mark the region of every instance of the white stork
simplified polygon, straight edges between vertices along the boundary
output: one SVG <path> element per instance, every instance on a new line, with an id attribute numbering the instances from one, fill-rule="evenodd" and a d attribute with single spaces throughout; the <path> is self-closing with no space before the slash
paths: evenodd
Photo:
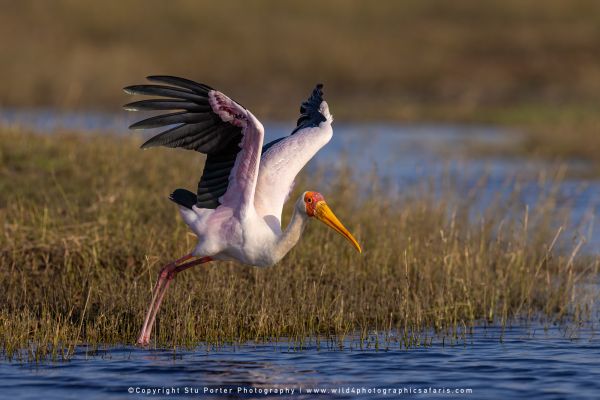
<path id="1" fill-rule="evenodd" d="M 272 266 L 281 260 L 298 241 L 310 217 L 318 219 L 348 239 L 357 250 L 362 252 L 358 242 L 336 217 L 319 192 L 306 191 L 297 200 L 291 220 L 284 231 L 281 226 L 282 208 L 292 188 L 295 177 L 304 166 L 332 137 L 332 118 L 327 104 L 322 98 L 322 85 L 318 84 L 308 99 L 302 103 L 297 126 L 289 136 L 277 139 L 263 146 L 264 127 L 251 112 L 222 93 L 206 85 L 173 76 L 149 76 L 148 80 L 163 84 L 129 86 L 124 89 L 126 93 L 158 96 L 162 98 L 137 101 L 123 106 L 127 110 L 181 110 L 152 117 L 131 125 L 129 129 L 142 129 L 173 126 L 144 142 L 142 148 L 160 146 L 185 148 L 206 154 L 206 160 L 196 194 L 184 189 L 176 189 L 169 198 L 178 205 L 182 218 L 199 239 L 192 252 L 166 265 L 161 269 L 138 341 L 139 345 L 147 345 L 158 309 L 170 283 L 177 273 L 193 266 L 215 260 L 234 260 L 244 264 L 263 267 Z"/>

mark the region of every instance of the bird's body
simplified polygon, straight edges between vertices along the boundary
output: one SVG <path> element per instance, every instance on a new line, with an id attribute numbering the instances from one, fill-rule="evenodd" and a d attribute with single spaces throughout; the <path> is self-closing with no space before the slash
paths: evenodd
<path id="1" fill-rule="evenodd" d="M 332 138 L 331 122 L 325 121 L 322 127 L 309 129 L 297 135 L 297 139 L 292 143 L 282 141 L 274 145 L 259 166 L 258 175 L 253 207 L 249 207 L 242 212 L 236 208 L 222 205 L 214 209 L 205 209 L 194 206 L 190 209 L 183 206 L 179 207 L 182 218 L 198 238 L 198 242 L 192 253 L 196 256 L 209 256 L 217 260 L 234 260 L 244 264 L 262 267 L 274 265 L 281 260 L 299 239 L 307 219 L 302 217 L 302 213 L 297 213 L 284 231 L 281 225 L 281 213 L 283 204 L 292 188 L 293 178 L 289 187 L 280 188 L 284 196 L 276 205 L 263 188 L 273 188 L 282 179 L 276 179 L 290 170 L 289 159 L 285 154 L 298 154 L 298 149 L 310 149 L 313 155 Z M 312 154 L 306 154 L 307 158 L 312 158 Z"/>
<path id="2" fill-rule="evenodd" d="M 194 206 L 192 210 L 180 206 L 180 212 L 185 222 L 198 237 L 198 241 L 192 252 L 193 256 L 209 256 L 214 260 L 237 261 L 243 264 L 261 267 L 271 266 L 277 263 L 293 246 L 286 246 L 288 237 L 280 228 L 273 229 L 259 214 L 252 210 L 242 217 L 236 217 L 235 210 L 225 207 L 213 210 L 200 209 Z M 296 219 L 301 231 L 305 222 L 300 219 Z M 292 229 L 292 224 L 287 226 Z"/>
<path id="3" fill-rule="evenodd" d="M 264 127 L 252 113 L 222 93 L 202 84 L 171 76 L 155 76 L 147 78 L 170 86 L 148 85 L 132 86 L 125 89 L 129 93 L 161 96 L 166 98 L 137 101 L 124 106 L 130 110 L 183 110 L 149 118 L 130 126 L 141 129 L 175 125 L 150 139 L 142 147 L 163 146 L 184 148 L 198 151 L 207 155 L 204 170 L 196 194 L 184 189 L 176 189 L 169 198 L 178 204 L 182 218 L 199 239 L 191 253 L 164 267 L 160 274 L 151 305 L 138 342 L 147 345 L 156 313 L 169 283 L 177 273 L 192 266 L 213 260 L 229 260 L 260 267 L 272 266 L 281 260 L 298 241 L 310 217 L 318 219 L 344 236 L 360 251 L 358 243 L 334 215 L 319 192 L 304 192 L 295 204 L 293 216 L 284 230 L 281 225 L 281 213 L 297 174 L 304 166 L 332 137 L 332 119 L 327 104 L 322 98 L 322 85 L 317 85 L 311 96 L 302 105 L 297 127 L 290 135 L 263 146 Z M 182 264 L 194 256 L 200 259 Z"/>

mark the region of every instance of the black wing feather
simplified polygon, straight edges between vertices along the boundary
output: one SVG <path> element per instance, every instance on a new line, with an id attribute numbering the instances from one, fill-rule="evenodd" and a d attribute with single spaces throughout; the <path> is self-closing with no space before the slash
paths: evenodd
<path id="1" fill-rule="evenodd" d="M 207 155 L 202 176 L 199 182 L 197 195 L 183 189 L 177 189 L 171 194 L 170 199 L 180 205 L 189 208 L 193 205 L 202 208 L 215 208 L 219 206 L 219 198 L 226 192 L 229 182 L 229 177 L 239 151 L 242 134 L 242 129 L 223 121 L 209 106 L 208 94 L 213 89 L 209 86 L 179 77 L 158 75 L 148 77 L 148 80 L 167 85 L 139 85 L 129 86 L 124 89 L 127 93 L 134 94 L 158 96 L 163 98 L 138 101 L 123 106 L 129 110 L 157 110 L 162 111 L 173 110 L 184 110 L 171 113 L 157 115 L 132 124 L 129 129 L 145 129 L 166 127 L 170 128 L 152 137 L 143 144 L 142 148 L 158 146 L 177 147 L 197 151 Z M 191 195 L 196 196 L 193 203 Z"/>
<path id="2" fill-rule="evenodd" d="M 203 94 L 208 94 L 208 92 L 214 89 L 207 85 L 199 83 L 183 78 L 171 76 L 157 75 L 153 76 L 149 76 L 146 78 L 150 81 L 164 83 L 176 86 L 190 90 L 196 93 Z"/>
<path id="3" fill-rule="evenodd" d="M 188 90 L 179 88 L 157 85 L 132 85 L 134 86 L 129 86 L 123 89 L 127 94 L 142 95 L 155 95 L 169 98 L 182 99 L 194 102 L 198 102 L 198 105 L 208 101 L 208 97 Z"/>
<path id="4" fill-rule="evenodd" d="M 301 129 L 318 126 L 322 122 L 326 121 L 325 117 L 319 110 L 320 106 L 323 101 L 323 94 L 322 90 L 323 86 L 322 84 L 317 84 L 311 95 L 307 100 L 303 102 L 300 108 L 300 112 L 301 114 L 297 122 L 297 127 L 292 133 L 292 134 Z"/>
<path id="5" fill-rule="evenodd" d="M 202 178 L 198 185 L 197 196 L 197 202 L 204 205 L 204 208 L 216 208 L 219 204 L 218 199 L 227 191 L 227 185 L 220 182 L 227 182 L 231 171 L 235 163 L 236 155 L 231 153 L 224 152 L 220 154 L 208 154 Z"/>
<path id="6" fill-rule="evenodd" d="M 161 127 L 183 123 L 188 124 L 196 124 L 205 121 L 209 121 L 213 119 L 209 113 L 194 113 L 186 111 L 164 114 L 145 119 L 129 126 L 129 129 L 147 129 Z"/>
<path id="7" fill-rule="evenodd" d="M 293 135 L 302 129 L 310 127 L 316 127 L 322 122 L 326 121 L 326 117 L 319 111 L 321 103 L 323 102 L 323 84 L 317 84 L 309 98 L 301 104 L 300 111 L 300 116 L 297 122 L 296 128 L 292 131 L 291 135 Z M 265 155 L 268 150 L 274 145 L 281 141 L 286 139 L 286 137 L 282 137 L 274 140 L 264 145 L 262 149 L 262 155 Z"/>
<path id="8" fill-rule="evenodd" d="M 183 100 L 169 99 L 171 100 L 157 99 L 151 99 L 147 100 L 143 100 L 129 103 L 122 107 L 128 111 L 144 111 L 167 110 L 186 110 L 192 112 L 208 112 L 212 110 L 207 100 L 206 104 L 199 104 L 199 101 L 194 102 Z"/>

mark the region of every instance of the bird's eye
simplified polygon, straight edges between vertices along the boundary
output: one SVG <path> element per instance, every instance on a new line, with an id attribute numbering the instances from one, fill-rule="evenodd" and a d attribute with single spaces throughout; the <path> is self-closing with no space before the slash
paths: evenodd
<path id="1" fill-rule="evenodd" d="M 307 201 L 308 203 L 312 203 L 312 198 L 308 198 Z"/>

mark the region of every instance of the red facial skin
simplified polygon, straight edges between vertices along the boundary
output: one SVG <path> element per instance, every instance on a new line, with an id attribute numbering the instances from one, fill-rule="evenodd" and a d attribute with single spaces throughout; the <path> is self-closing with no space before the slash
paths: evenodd
<path id="1" fill-rule="evenodd" d="M 314 217 L 315 213 L 315 208 L 316 204 L 320 201 L 324 201 L 324 198 L 320 193 L 316 192 L 309 192 L 311 191 L 305 193 L 304 199 L 307 215 L 311 217 Z"/>

